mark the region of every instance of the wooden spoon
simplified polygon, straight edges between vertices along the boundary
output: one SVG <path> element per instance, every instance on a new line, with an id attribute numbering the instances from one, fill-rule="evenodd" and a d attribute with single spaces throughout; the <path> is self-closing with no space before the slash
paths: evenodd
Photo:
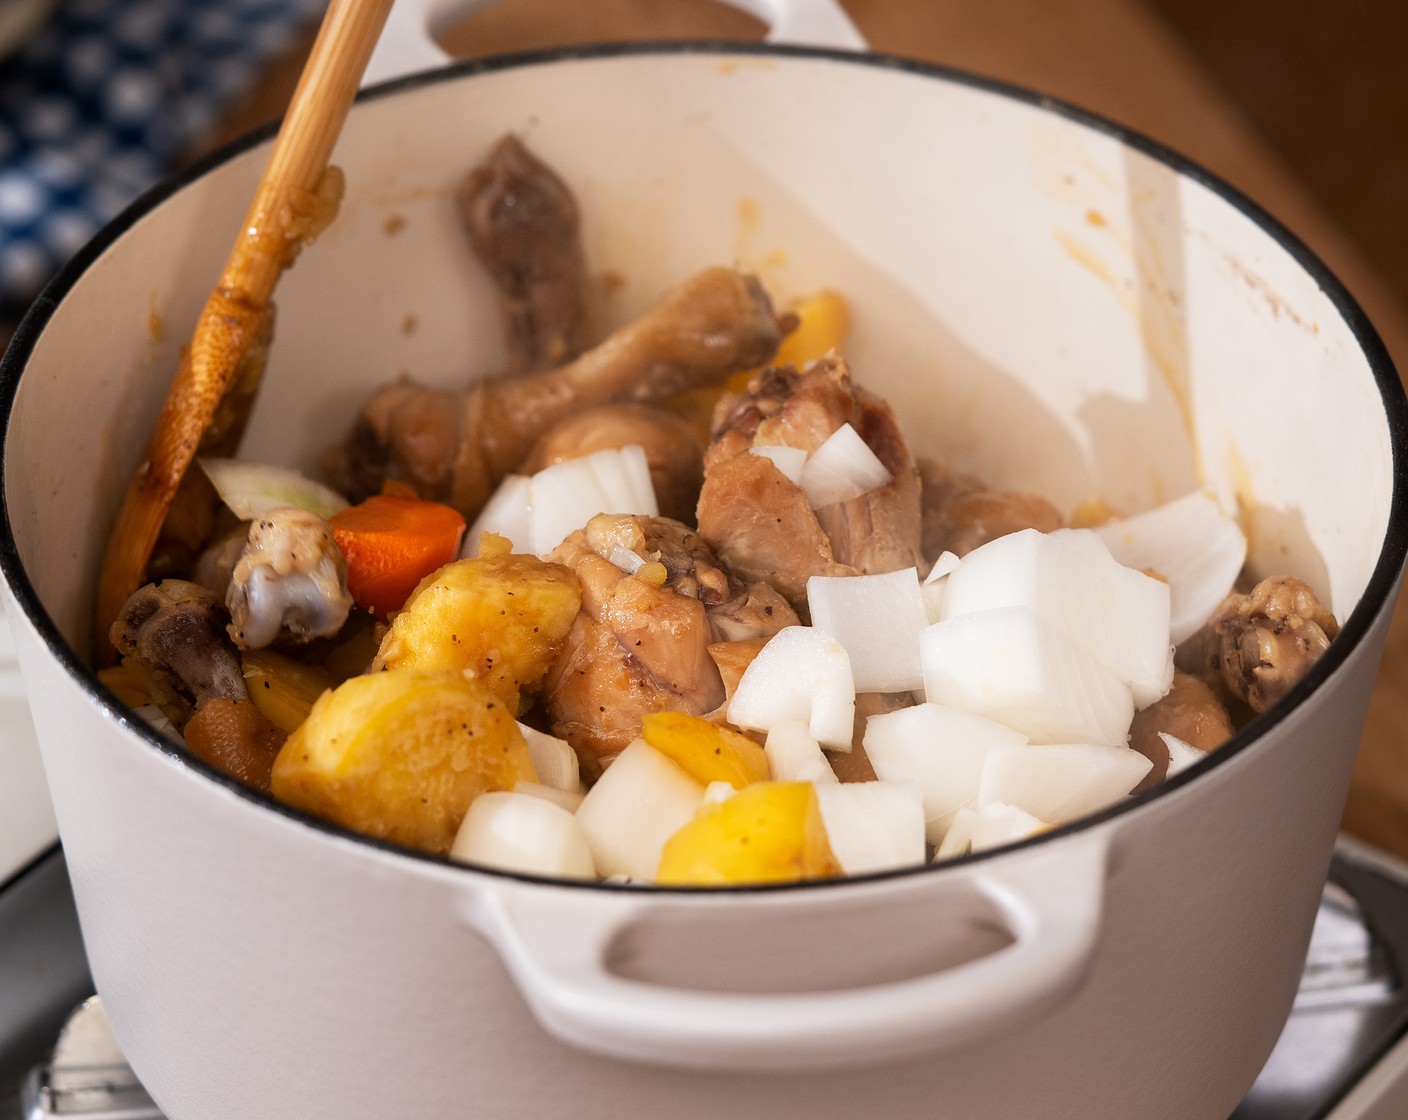
<path id="1" fill-rule="evenodd" d="M 278 279 L 306 243 L 332 220 L 342 193 L 342 174 L 327 163 L 393 0 L 331 0 L 247 215 L 221 275 L 194 329 L 143 456 L 129 484 L 101 569 L 96 609 L 95 660 L 108 664 L 114 656 L 107 634 L 123 603 L 143 582 L 158 536 L 196 453 L 231 454 L 237 443 L 262 372 L 264 353 L 272 331 L 272 295 Z"/>

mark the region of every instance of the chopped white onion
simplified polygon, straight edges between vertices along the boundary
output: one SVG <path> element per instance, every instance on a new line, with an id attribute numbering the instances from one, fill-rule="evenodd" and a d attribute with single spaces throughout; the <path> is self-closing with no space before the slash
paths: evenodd
<path id="1" fill-rule="evenodd" d="M 934 583 L 948 576 L 958 569 L 961 564 L 961 559 L 954 553 L 950 551 L 943 551 L 935 562 L 930 572 L 923 581 L 925 585 Z"/>
<path id="2" fill-rule="evenodd" d="M 799 480 L 812 508 L 817 509 L 836 503 L 850 500 L 889 483 L 893 476 L 848 422 L 842 425 L 807 458 Z"/>
<path id="3" fill-rule="evenodd" d="M 941 608 L 945 620 L 997 607 L 1031 607 L 1081 648 L 1112 670 L 1131 687 L 1136 707 L 1144 707 L 1166 694 L 1173 676 L 1172 644 L 1169 632 L 1169 588 L 1165 583 L 1116 562 L 1091 530 L 1068 530 L 1046 535 L 1030 528 L 998 538 L 965 555 L 960 568 L 947 577 Z"/>
<path id="4" fill-rule="evenodd" d="M 537 730 L 520 722 L 518 726 L 527 743 L 539 782 L 553 788 L 573 792 L 580 792 L 582 788 L 578 757 L 570 745 L 564 740 Z"/>
<path id="5" fill-rule="evenodd" d="M 584 457 L 595 473 L 602 493 L 611 503 L 601 511 L 612 513 L 637 513 L 650 516 L 658 516 L 658 500 L 650 472 L 648 459 L 642 445 L 632 444 L 616 449 L 604 449 Z M 611 505 L 624 505 L 625 508 L 611 508 Z"/>
<path id="6" fill-rule="evenodd" d="M 885 693 L 911 691 L 923 686 L 919 654 L 919 634 L 929 625 L 915 567 L 882 574 L 833 577 L 813 576 L 807 580 L 807 598 L 813 626 L 839 640 L 849 656 L 856 691 Z"/>
<path id="7" fill-rule="evenodd" d="M 836 783 L 838 779 L 818 743 L 809 732 L 807 723 L 801 720 L 792 720 L 776 724 L 768 731 L 764 748 L 772 781 L 809 781 L 818 785 Z"/>
<path id="8" fill-rule="evenodd" d="M 1126 796 L 1148 772 L 1152 764 L 1147 757 L 1127 747 L 1087 744 L 1051 744 L 998 747 L 987 754 L 979 790 L 979 807 L 1000 802 L 1019 808 L 1046 822 L 1064 823 L 1096 811 Z"/>
<path id="9" fill-rule="evenodd" d="M 800 485 L 804 466 L 808 457 L 807 452 L 803 449 L 779 445 L 767 446 L 755 446 L 750 448 L 751 453 L 770 459 L 780 472 L 792 482 Z"/>
<path id="10" fill-rule="evenodd" d="M 509 540 L 517 552 L 526 552 L 532 548 L 532 485 L 529 476 L 511 475 L 503 479 L 466 534 L 461 556 L 472 558 L 478 556 L 481 536 L 484 532 L 492 532 Z"/>
<path id="11" fill-rule="evenodd" d="M 1168 733 L 1158 732 L 1159 736 L 1165 744 L 1169 753 L 1169 761 L 1165 777 L 1169 777 L 1185 769 L 1206 757 L 1208 753 L 1195 747 L 1183 740 Z"/>
<path id="12" fill-rule="evenodd" d="M 599 513 L 657 516 L 659 512 L 644 451 L 638 444 L 618 449 L 607 448 L 577 459 L 568 460 L 545 468 L 531 477 L 531 524 L 532 552 L 544 558 L 571 533 Z"/>
<path id="13" fill-rule="evenodd" d="M 1171 634 L 1173 643 L 1181 642 L 1202 626 L 1233 586 L 1246 558 L 1247 539 L 1234 518 L 1225 513 L 1214 499 L 1202 491 L 1196 491 L 1163 506 L 1101 525 L 1097 531 L 1120 564 L 1155 571 L 1167 580 L 1171 590 Z"/>
<path id="14" fill-rule="evenodd" d="M 783 722 L 797 719 L 807 723 L 811 736 L 826 746 L 849 747 L 854 723 L 855 689 L 849 659 L 844 648 L 836 639 L 812 627 L 794 626 L 785 628 L 772 637 L 745 670 L 728 705 L 727 718 L 734 726 L 766 731 Z"/>
<path id="15" fill-rule="evenodd" d="M 1011 728 L 971 713 L 929 703 L 869 717 L 862 742 L 877 777 L 885 781 L 915 783 L 921 791 L 926 831 L 930 843 L 940 843 L 959 810 L 975 802 L 987 754 L 995 747 L 1026 744 L 1026 736 Z"/>
<path id="16" fill-rule="evenodd" d="M 977 818 L 976 810 L 965 806 L 957 811 L 949 828 L 935 851 L 934 860 L 938 861 L 958 857 L 968 852 L 972 835 L 973 826 Z"/>
<path id="17" fill-rule="evenodd" d="M 177 743 L 184 743 L 184 739 L 181 733 L 160 707 L 154 704 L 144 704 L 133 709 L 134 713 L 141 718 L 156 732 Z"/>
<path id="18" fill-rule="evenodd" d="M 701 804 L 719 804 L 729 799 L 737 792 L 737 788 L 731 783 L 727 781 L 712 781 L 705 787 Z"/>
<path id="19" fill-rule="evenodd" d="M 613 544 L 608 559 L 613 565 L 632 576 L 648 563 L 643 557 L 631 550 L 619 544 Z"/>
<path id="20" fill-rule="evenodd" d="M 1029 837 L 1049 827 L 1048 823 L 1015 806 L 992 802 L 978 810 L 972 822 L 970 833 L 970 850 L 974 852 L 999 846 Z"/>
<path id="21" fill-rule="evenodd" d="M 1005 607 L 960 615 L 929 627 L 920 635 L 926 699 L 999 721 L 1042 743 L 1083 742 L 1109 744 L 1124 743 L 1135 707 L 1130 689 L 1114 672 L 1075 644 L 1071 639 L 1030 607 Z"/>
<path id="22" fill-rule="evenodd" d="M 957 555 L 946 550 L 940 556 L 923 582 L 921 592 L 928 622 L 934 623 L 942 620 L 944 595 L 948 576 L 957 569 L 961 561 Z"/>
<path id="23" fill-rule="evenodd" d="M 450 850 L 453 859 L 505 869 L 560 878 L 595 879 L 596 871 L 588 844 L 576 817 L 564 808 L 542 798 L 523 793 L 498 791 L 480 794 L 470 805 Z"/>
<path id="24" fill-rule="evenodd" d="M 665 842 L 691 818 L 704 797 L 704 787 L 673 762 L 639 738 L 613 760 L 587 794 L 576 814 L 585 834 L 598 870 L 604 875 L 622 874 L 645 880 L 654 880 Z"/>
<path id="25" fill-rule="evenodd" d="M 252 520 L 273 509 L 295 507 L 307 510 L 325 519 L 348 507 L 348 502 L 340 494 L 292 469 L 228 458 L 202 458 L 197 461 L 225 504 L 242 520 Z"/>
<path id="26" fill-rule="evenodd" d="M 830 846 L 845 874 L 854 875 L 922 864 L 925 858 L 925 829 L 920 791 L 912 783 L 871 782 L 816 785 L 816 793 Z"/>
<path id="27" fill-rule="evenodd" d="M 535 782 L 519 781 L 514 785 L 514 792 L 541 798 L 559 806 L 574 814 L 584 798 L 584 793 L 566 790 Z"/>

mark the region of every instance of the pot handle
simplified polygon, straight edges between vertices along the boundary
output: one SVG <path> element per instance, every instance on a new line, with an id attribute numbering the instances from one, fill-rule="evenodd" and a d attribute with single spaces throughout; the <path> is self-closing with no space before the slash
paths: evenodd
<path id="1" fill-rule="evenodd" d="M 446 65 L 451 59 L 433 40 L 434 33 L 495 0 L 396 0 L 363 78 L 363 87 Z M 861 51 L 868 46 L 837 0 L 724 0 L 769 25 L 766 41 Z"/>
<path id="2" fill-rule="evenodd" d="M 986 1035 L 1030 1022 L 1059 1003 L 1083 978 L 1098 941 L 1103 901 L 1107 842 L 1103 836 L 1083 833 L 1051 846 L 941 874 L 947 883 L 930 897 L 936 910 L 957 890 L 974 890 L 995 906 L 1013 942 L 986 956 L 927 975 L 842 990 L 750 994 L 674 988 L 615 974 L 610 966 L 612 947 L 662 900 L 654 892 L 580 891 L 568 900 L 560 889 L 493 887 L 475 896 L 468 918 L 493 943 L 539 1022 L 559 1040 L 587 1051 L 663 1066 L 736 1072 L 829 1069 L 891 1061 L 972 1043 Z M 826 889 L 876 891 L 877 913 L 883 913 L 885 896 L 916 886 L 914 878 Z M 789 905 L 785 892 L 746 898 L 748 905 Z M 739 905 L 736 897 L 718 899 L 720 906 Z"/>

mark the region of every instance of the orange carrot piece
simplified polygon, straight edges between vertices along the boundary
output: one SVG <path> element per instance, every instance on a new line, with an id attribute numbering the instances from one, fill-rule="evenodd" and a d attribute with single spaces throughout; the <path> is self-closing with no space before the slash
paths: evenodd
<path id="1" fill-rule="evenodd" d="M 464 518 L 449 506 L 412 497 L 382 494 L 337 513 L 330 521 L 334 537 L 348 563 L 348 589 L 355 603 L 381 617 L 399 609 L 422 578 L 457 558 L 466 523 Z"/>

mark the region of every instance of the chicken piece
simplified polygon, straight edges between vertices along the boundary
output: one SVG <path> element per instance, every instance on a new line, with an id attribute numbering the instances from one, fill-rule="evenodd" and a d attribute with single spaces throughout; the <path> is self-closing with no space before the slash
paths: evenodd
<path id="1" fill-rule="evenodd" d="M 761 651 L 768 639 L 763 637 L 711 643 L 707 649 L 719 670 L 725 693 L 725 702 L 731 699 L 748 667 Z"/>
<path id="2" fill-rule="evenodd" d="M 117 651 L 169 681 L 194 700 L 196 710 L 182 730 L 188 747 L 208 763 L 258 790 L 268 793 L 273 762 L 285 736 L 256 711 L 248 696 L 238 655 L 225 636 L 225 609 L 212 591 L 187 581 L 167 580 L 158 585 L 144 585 L 123 604 L 109 634 Z"/>
<path id="3" fill-rule="evenodd" d="M 697 508 L 700 531 L 730 566 L 745 578 L 768 581 L 800 611 L 805 609 L 805 584 L 810 575 L 876 574 L 920 564 L 920 488 L 917 468 L 887 403 L 853 383 L 847 363 L 833 355 L 812 363 L 802 375 L 790 366 L 768 368 L 751 379 L 745 391 L 724 397 L 715 413 L 714 437 L 705 456 L 705 479 Z M 846 422 L 851 425 L 890 472 L 892 481 L 857 498 L 812 510 L 802 489 L 763 457 L 750 454 L 752 447 L 782 445 L 813 452 Z"/>
<path id="4" fill-rule="evenodd" d="M 1177 667 L 1210 680 L 1260 714 L 1282 698 L 1307 672 L 1339 631 L 1337 621 L 1320 603 L 1309 586 L 1295 577 L 1282 576 L 1263 579 L 1248 593 L 1233 592 L 1227 596 L 1206 625 L 1178 648 L 1176 659 Z"/>
<path id="5" fill-rule="evenodd" d="M 930 565 L 945 550 L 961 556 L 994 539 L 1027 528 L 1049 533 L 1063 526 L 1062 515 L 1050 502 L 1038 495 L 1025 492 L 990 490 L 974 477 L 954 474 L 939 463 L 926 459 L 919 462 L 922 481 L 922 551 Z"/>
<path id="6" fill-rule="evenodd" d="M 496 284 L 511 373 L 551 369 L 574 358 L 590 344 L 585 255 L 582 246 L 578 206 L 569 187 L 546 165 L 539 160 L 515 137 L 507 134 L 494 146 L 486 160 L 467 175 L 455 198 L 472 248 Z"/>
<path id="7" fill-rule="evenodd" d="M 725 702 L 725 685 L 709 647 L 720 642 L 741 642 L 768 637 L 798 620 L 783 598 L 765 584 L 748 584 L 731 574 L 697 533 L 670 519 L 600 514 L 558 546 L 550 559 L 575 571 L 582 585 L 582 608 L 545 680 L 544 700 L 554 733 L 572 743 L 588 772 L 595 772 L 639 734 L 643 714 L 670 709 L 697 716 L 713 713 Z M 639 569 L 632 575 L 612 561 L 613 557 Z"/>
<path id="8" fill-rule="evenodd" d="M 185 581 L 170 579 L 144 586 L 127 599 L 109 633 L 113 644 L 122 656 L 131 657 L 178 686 L 198 703 L 214 697 L 233 699 L 247 698 L 239 657 L 225 636 L 226 608 L 210 590 Z"/>
<path id="9" fill-rule="evenodd" d="M 588 407 L 614 402 L 661 400 L 687 388 L 722 380 L 732 372 L 765 362 L 775 351 L 783 330 L 764 291 L 755 279 L 725 268 L 711 268 L 693 277 L 640 319 L 618 331 L 568 365 L 548 372 L 482 381 L 464 393 L 427 389 L 405 380 L 383 388 L 369 399 L 349 440 L 329 454 L 323 465 L 335 487 L 356 501 L 380 490 L 388 476 L 411 486 L 421 497 L 450 504 L 471 522 L 502 478 L 515 471 L 540 437 L 561 420 Z"/>
<path id="10" fill-rule="evenodd" d="M 1170 690 L 1164 697 L 1136 713 L 1130 727 L 1130 746 L 1151 760 L 1153 767 L 1131 792 L 1141 793 L 1163 781 L 1166 777 L 1170 759 L 1168 747 L 1159 736 L 1160 732 L 1174 736 L 1199 750 L 1210 751 L 1231 737 L 1234 729 L 1226 708 L 1214 690 L 1204 680 L 1187 673 L 1175 672 Z"/>
<path id="11" fill-rule="evenodd" d="M 700 532 L 727 560 L 731 569 L 744 579 L 767 582 L 778 590 L 799 612 L 805 611 L 807 579 L 814 575 L 839 576 L 860 574 L 856 568 L 835 561 L 831 544 L 803 491 L 765 457 L 744 453 L 707 468 L 696 511 Z"/>
<path id="12" fill-rule="evenodd" d="M 282 636 L 301 643 L 339 633 L 354 603 L 347 587 L 347 564 L 327 522 L 315 514 L 294 506 L 269 511 L 250 523 L 246 543 L 232 571 L 225 599 L 231 615 L 230 635 L 239 649 L 262 649 Z"/>
<path id="13" fill-rule="evenodd" d="M 619 449 L 636 443 L 644 450 L 661 515 L 686 523 L 693 522 L 695 505 L 703 477 L 703 446 L 692 424 L 675 414 L 644 404 L 603 405 L 564 419 L 546 432 L 516 471 L 528 475 L 555 464 L 606 449 Z"/>

